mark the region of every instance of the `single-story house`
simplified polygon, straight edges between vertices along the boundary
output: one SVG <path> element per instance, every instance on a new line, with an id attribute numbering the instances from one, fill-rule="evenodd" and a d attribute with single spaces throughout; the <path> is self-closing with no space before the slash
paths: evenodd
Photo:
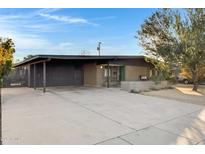
<path id="1" fill-rule="evenodd" d="M 64 55 L 36 55 L 29 59 L 23 61 L 15 65 L 14 67 L 20 70 L 27 70 L 27 86 L 36 88 L 37 87 L 44 87 L 44 92 L 47 85 L 48 86 L 90 86 L 103 87 L 120 86 L 120 81 L 133 81 L 140 80 L 140 77 L 145 76 L 149 79 L 154 72 L 154 68 L 152 64 L 145 61 L 145 56 L 100 56 Z"/>

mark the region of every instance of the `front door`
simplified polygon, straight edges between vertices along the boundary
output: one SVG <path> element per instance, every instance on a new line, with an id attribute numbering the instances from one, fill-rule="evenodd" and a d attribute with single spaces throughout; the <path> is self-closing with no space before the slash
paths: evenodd
<path id="1" fill-rule="evenodd" d="M 114 87 L 119 86 L 120 86 L 120 67 L 118 66 L 110 66 L 110 85 Z"/>

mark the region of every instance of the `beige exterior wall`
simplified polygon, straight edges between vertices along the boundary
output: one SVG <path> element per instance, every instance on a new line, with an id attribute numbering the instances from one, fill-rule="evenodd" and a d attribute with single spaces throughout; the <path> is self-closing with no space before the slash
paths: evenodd
<path id="1" fill-rule="evenodd" d="M 96 63 L 91 63 L 89 64 L 85 64 L 84 67 L 84 86 L 91 86 L 100 87 L 105 86 L 105 78 L 102 76 L 104 76 L 103 72 L 104 73 L 103 69 L 100 68 L 100 65 L 96 65 Z M 140 75 L 150 77 L 150 69 L 149 67 L 135 66 L 127 66 L 129 65 L 125 66 L 125 81 L 134 81 L 139 80 L 139 77 Z"/>
<path id="2" fill-rule="evenodd" d="M 95 80 L 97 79 L 96 76 L 96 65 L 95 63 L 91 63 L 89 64 L 85 64 L 84 67 L 84 85 L 87 86 L 96 86 L 97 81 Z"/>
<path id="3" fill-rule="evenodd" d="M 96 76 L 97 85 L 95 86 L 102 87 L 104 84 L 104 77 L 103 79 L 104 73 L 103 75 L 104 72 L 102 68 L 100 68 L 100 65 L 97 65 L 97 69 L 96 74 L 97 78 Z"/>
<path id="4" fill-rule="evenodd" d="M 100 68 L 100 65 L 96 65 L 95 63 L 91 63 L 89 64 L 85 64 L 84 67 L 84 86 L 89 86 L 102 87 L 103 85 L 103 69 Z"/>
<path id="5" fill-rule="evenodd" d="M 150 77 L 150 68 L 146 67 L 134 66 L 125 66 L 125 81 L 134 81 L 139 80 L 139 77 L 140 75 Z"/>

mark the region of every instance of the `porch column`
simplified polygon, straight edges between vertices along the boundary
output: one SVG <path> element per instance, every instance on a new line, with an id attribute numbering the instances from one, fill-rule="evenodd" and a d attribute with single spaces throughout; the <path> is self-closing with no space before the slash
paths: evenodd
<path id="1" fill-rule="evenodd" d="M 43 91 L 45 94 L 46 90 L 46 61 L 44 61 L 43 64 Z"/>
<path id="2" fill-rule="evenodd" d="M 27 71 L 28 77 L 28 87 L 32 86 L 31 85 L 31 81 L 30 83 L 31 76 L 30 75 L 31 73 L 30 72 L 31 68 L 30 70 L 30 65 L 27 65 L 27 69 L 28 73 Z"/>
<path id="3" fill-rule="evenodd" d="M 36 89 L 36 64 L 34 64 L 34 70 L 33 74 L 34 72 L 33 76 L 34 82 L 33 81 L 34 86 L 33 84 L 35 91 Z"/>
<path id="4" fill-rule="evenodd" d="M 109 84 L 110 80 L 109 82 L 110 73 L 110 70 L 109 63 L 108 61 L 107 68 L 107 88 L 111 87 L 109 86 L 110 82 Z"/>

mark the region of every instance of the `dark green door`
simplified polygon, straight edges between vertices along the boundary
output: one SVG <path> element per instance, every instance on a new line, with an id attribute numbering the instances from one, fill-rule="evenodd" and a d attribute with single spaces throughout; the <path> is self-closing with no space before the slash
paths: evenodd
<path id="1" fill-rule="evenodd" d="M 125 79 L 125 66 L 120 66 L 120 81 L 124 81 Z"/>

